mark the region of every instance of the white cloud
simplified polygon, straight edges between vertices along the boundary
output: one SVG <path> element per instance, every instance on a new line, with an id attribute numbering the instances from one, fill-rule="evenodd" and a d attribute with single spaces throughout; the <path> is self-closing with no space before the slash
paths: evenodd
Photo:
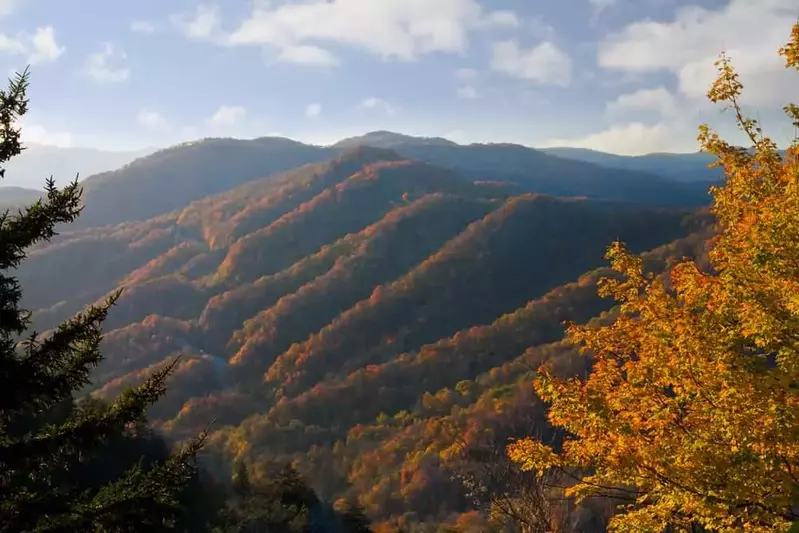
<path id="1" fill-rule="evenodd" d="M 176 116 L 168 119 L 153 107 L 147 107 L 141 108 L 136 118 L 139 125 L 144 129 L 148 130 L 147 137 L 149 145 L 167 145 L 209 137 L 218 137 L 253 138 L 263 136 L 269 124 L 265 117 L 252 116 L 250 111 L 244 107 L 236 105 L 224 104 L 218 107 L 210 115 L 191 120 L 179 120 Z"/>
<path id="2" fill-rule="evenodd" d="M 69 147 L 74 146 L 74 136 L 71 132 L 57 131 L 52 131 L 39 124 L 26 122 L 24 119 L 19 123 L 23 144 L 38 144 L 65 147 Z"/>
<path id="3" fill-rule="evenodd" d="M 322 110 L 322 105 L 318 103 L 311 103 L 306 107 L 305 111 L 305 115 L 311 118 L 316 117 L 320 115 Z"/>
<path id="4" fill-rule="evenodd" d="M 476 70 L 471 68 L 460 68 L 455 71 L 455 77 L 460 80 L 472 80 L 476 78 L 478 74 Z"/>
<path id="5" fill-rule="evenodd" d="M 564 146 L 580 148 L 585 148 L 624 155 L 640 155 L 668 150 L 675 152 L 695 152 L 698 148 L 696 140 L 696 128 L 688 129 L 675 125 L 660 123 L 649 125 L 637 122 L 626 124 L 615 124 L 602 131 L 581 137 L 564 139 L 554 139 L 541 144 L 540 147 L 559 147 Z"/>
<path id="6" fill-rule="evenodd" d="M 627 112 L 634 111 L 655 111 L 662 117 L 670 117 L 675 115 L 679 110 L 679 106 L 677 100 L 673 94 L 663 87 L 659 87 L 652 89 L 643 89 L 630 93 L 619 95 L 616 100 L 608 103 L 606 109 L 609 114 L 614 115 L 621 115 Z"/>
<path id="7" fill-rule="evenodd" d="M 57 43 L 54 30 L 52 26 L 43 26 L 36 29 L 33 35 L 21 33 L 14 37 L 9 36 L 4 34 L 0 34 L 0 53 L 11 55 L 27 55 L 26 61 L 31 64 L 56 61 L 64 52 L 65 48 Z"/>
<path id="8" fill-rule="evenodd" d="M 601 67 L 627 72 L 653 73 L 667 71 L 676 76 L 680 92 L 691 99 L 703 99 L 716 74 L 714 63 L 720 52 L 726 49 L 745 86 L 743 102 L 758 106 L 783 105 L 795 92 L 795 83 L 784 67 L 784 60 L 777 55 L 776 50 L 787 41 L 792 24 L 796 21 L 797 0 L 732 0 L 716 11 L 697 6 L 685 6 L 678 10 L 672 22 L 639 21 L 629 25 L 619 32 L 609 35 L 599 43 L 598 62 Z"/>
<path id="9" fill-rule="evenodd" d="M 112 65 L 122 63 L 126 58 L 124 51 L 119 50 L 111 43 L 105 43 L 100 51 L 90 54 L 87 60 L 86 72 L 95 82 L 103 84 L 109 84 L 125 82 L 130 78 L 130 69 L 126 67 Z"/>
<path id="10" fill-rule="evenodd" d="M 275 47 L 279 50 L 304 45 L 316 44 L 320 41 L 356 46 L 385 58 L 412 60 L 421 55 L 434 52 L 461 53 L 467 49 L 469 32 L 478 29 L 503 27 L 519 24 L 515 14 L 507 11 L 486 12 L 476 0 L 310 0 L 300 3 L 288 3 L 273 7 L 259 2 L 250 16 L 228 37 L 228 45 L 265 45 Z"/>
<path id="11" fill-rule="evenodd" d="M 134 20 L 130 22 L 130 30 L 135 33 L 139 33 L 150 34 L 155 32 L 155 25 L 152 21 L 144 20 Z"/>
<path id="12" fill-rule="evenodd" d="M 369 97 L 360 102 L 359 108 L 366 110 L 382 110 L 386 115 L 391 116 L 395 115 L 397 111 L 390 103 L 383 99 L 376 97 Z"/>
<path id="13" fill-rule="evenodd" d="M 21 39 L 10 37 L 6 35 L 0 34 L 0 52 L 11 55 L 24 55 L 27 49 L 26 46 Z"/>
<path id="14" fill-rule="evenodd" d="M 217 127 L 228 127 L 238 124 L 246 118 L 247 113 L 245 108 L 241 106 L 221 105 L 208 120 L 209 125 Z"/>
<path id="15" fill-rule="evenodd" d="M 162 129 L 166 127 L 168 123 L 164 117 L 160 113 L 150 108 L 142 108 L 137 115 L 137 122 L 146 128 L 155 130 L 156 129 Z"/>
<path id="16" fill-rule="evenodd" d="M 720 115 L 703 116 L 706 109 L 717 108 L 708 102 L 706 94 L 716 76 L 715 60 L 724 49 L 729 55 L 744 84 L 742 104 L 760 108 L 769 114 L 794 97 L 795 80 L 775 51 L 787 41 L 792 24 L 796 21 L 796 0 L 731 0 L 723 6 L 713 10 L 698 6 L 685 6 L 677 10 L 672 21 L 656 22 L 649 19 L 633 23 L 601 40 L 598 46 L 598 64 L 615 75 L 636 77 L 639 85 L 645 83 L 648 76 L 656 77 L 662 84 L 662 73 L 671 73 L 678 84 L 675 93 L 660 85 L 621 95 L 607 105 L 606 110 L 613 122 L 607 129 L 581 137 L 551 140 L 548 144 L 590 148 L 622 154 L 640 154 L 664 150 L 684 152 L 697 150 L 696 126 L 712 117 L 722 122 L 714 127 L 725 138 L 734 142 L 745 142 L 731 120 L 722 120 Z M 655 111 L 659 117 L 654 123 L 646 124 L 640 121 L 640 111 Z M 593 3 L 607 7 L 610 3 L 598 0 Z"/>
<path id="17" fill-rule="evenodd" d="M 475 99 L 479 98 L 479 94 L 475 88 L 471 86 L 467 85 L 457 88 L 457 94 L 458 98 L 465 99 Z"/>
<path id="18" fill-rule="evenodd" d="M 278 56 L 278 61 L 306 65 L 329 66 L 338 66 L 340 63 L 337 57 L 325 49 L 312 45 L 299 45 L 295 46 L 289 46 L 282 49 Z"/>
<path id="19" fill-rule="evenodd" d="M 219 29 L 221 21 L 219 6 L 212 4 L 200 4 L 192 14 L 178 14 L 171 17 L 172 23 L 187 37 L 193 39 L 206 39 L 214 37 Z"/>
<path id="20" fill-rule="evenodd" d="M 512 76 L 533 81 L 543 85 L 550 85 L 565 86 L 570 83 L 572 74 L 572 62 L 569 56 L 547 40 L 528 50 L 521 49 L 516 41 L 504 41 L 494 44 L 491 62 L 491 69 Z"/>
<path id="21" fill-rule="evenodd" d="M 54 30 L 52 26 L 38 27 L 30 41 L 33 49 L 28 59 L 29 63 L 34 64 L 44 62 L 54 61 L 64 53 L 65 48 L 59 45 L 56 41 Z"/>
<path id="22" fill-rule="evenodd" d="M 670 91 L 661 85 L 621 95 L 607 104 L 606 110 L 612 122 L 606 129 L 588 135 L 567 139 L 555 139 L 546 144 L 581 147 L 631 155 L 662 151 L 690 152 L 698 149 L 696 126 L 710 118 L 721 121 L 713 127 L 725 138 L 734 142 L 745 142 L 730 119 L 724 120 L 705 96 L 716 76 L 715 60 L 725 48 L 744 85 L 742 104 L 761 108 L 769 114 L 794 96 L 795 83 L 776 51 L 788 38 L 791 26 L 796 20 L 796 0 L 731 0 L 715 10 L 697 6 L 684 6 L 676 11 L 672 21 L 657 22 L 650 19 L 635 22 L 601 40 L 598 46 L 598 65 L 620 77 L 634 77 L 638 85 L 646 84 L 649 76 L 656 77 L 658 84 L 662 83 L 662 73 L 671 73 L 677 82 L 677 91 Z M 658 117 L 651 125 L 641 122 L 641 111 L 654 111 Z M 605 0 L 590 0 L 598 8 L 606 8 L 615 2 Z M 705 116 L 705 110 L 713 108 L 712 114 Z"/>

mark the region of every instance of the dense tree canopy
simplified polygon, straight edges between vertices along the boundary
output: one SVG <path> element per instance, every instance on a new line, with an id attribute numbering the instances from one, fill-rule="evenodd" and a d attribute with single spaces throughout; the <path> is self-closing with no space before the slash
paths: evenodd
<path id="1" fill-rule="evenodd" d="M 711 269 L 702 270 L 692 261 L 684 261 L 672 270 L 670 287 L 663 280 L 644 273 L 642 261 L 617 242 L 609 248 L 608 259 L 624 279 L 606 279 L 600 291 L 621 303 L 618 319 L 602 327 L 571 326 L 569 336 L 593 358 L 593 368 L 587 379 L 558 379 L 544 369 L 535 389 L 550 404 L 549 421 L 572 435 L 557 451 L 534 439 L 516 441 L 507 452 L 525 468 L 546 471 L 553 468 L 574 476 L 573 495 L 610 494 L 627 502 L 610 524 L 615 530 L 642 531 L 684 530 L 782 532 L 799 519 L 799 198 L 799 140 L 795 139 L 783 157 L 754 120 L 746 118 L 739 102 L 742 86 L 728 58 L 723 55 L 718 64 L 719 76 L 707 95 L 714 102 L 723 102 L 734 112 L 738 125 L 752 143 L 748 150 L 727 143 L 703 125 L 698 136 L 704 150 L 717 155 L 727 177 L 725 185 L 713 189 L 713 211 L 718 221 L 718 233 L 710 253 Z M 799 24 L 795 25 L 789 44 L 780 51 L 789 68 L 799 68 Z M 789 104 L 784 110 L 799 128 L 799 108 Z"/>

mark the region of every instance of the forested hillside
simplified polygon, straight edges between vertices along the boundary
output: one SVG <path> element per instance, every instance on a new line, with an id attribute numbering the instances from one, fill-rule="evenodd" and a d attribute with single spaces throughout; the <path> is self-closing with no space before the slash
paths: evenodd
<path id="1" fill-rule="evenodd" d="M 0 188 L 0 428 L 0 533 L 177 531 L 189 533 L 605 533 L 794 533 L 799 523 L 799 136 L 780 148 L 740 104 L 743 86 L 729 58 L 722 54 L 707 97 L 730 111 L 748 146 L 728 143 L 706 125 L 699 128 L 700 154 L 625 159 L 587 150 L 538 151 L 512 144 L 461 144 L 378 131 L 321 148 L 281 138 L 207 139 L 162 150 L 119 169 L 59 188 L 49 179 L 42 191 Z M 28 68 L 0 88 L 0 178 L 23 149 L 20 125 L 28 109 Z M 787 68 L 799 71 L 799 24 L 792 19 L 791 37 L 778 53 Z M 795 129 L 799 128 L 799 105 L 782 107 Z M 698 170 L 710 157 L 718 159 L 715 171 Z M 319 117 L 321 106 L 307 108 L 305 118 Z M 307 45 L 300 55 L 327 51 Z M 512 11 L 489 17 L 507 22 Z M 720 171 L 725 181 L 707 189 Z"/>
<path id="2" fill-rule="evenodd" d="M 672 162 L 664 163 L 647 156 L 640 158 L 612 156 L 589 159 L 581 156 L 582 152 L 570 152 L 562 158 L 549 150 L 537 150 L 515 144 L 479 144 L 461 145 L 439 138 L 420 138 L 382 131 L 343 140 L 333 146 L 338 148 L 369 146 L 393 149 L 404 156 L 452 169 L 474 179 L 494 179 L 515 183 L 527 190 L 549 194 L 620 200 L 659 205 L 705 205 L 708 200 L 706 179 L 696 183 L 687 174 L 716 175 L 714 171 L 708 171 L 707 166 L 710 162 L 705 153 L 687 160 L 678 154 L 673 159 L 681 166 L 678 170 Z"/>
<path id="3" fill-rule="evenodd" d="M 625 156 L 578 148 L 544 148 L 543 152 L 555 156 L 592 163 L 611 169 L 622 169 L 655 174 L 683 182 L 713 182 L 722 180 L 724 175 L 722 168 L 709 168 L 716 158 L 712 155 L 704 152 L 684 153 L 656 153 L 638 156 Z"/>
<path id="4" fill-rule="evenodd" d="M 489 183 L 503 182 L 519 191 L 666 206 L 691 207 L 706 205 L 709 201 L 706 183 L 683 183 L 673 177 L 652 173 L 647 169 L 608 168 L 598 164 L 553 156 L 544 152 L 516 145 L 460 145 L 441 139 L 424 139 L 379 132 L 359 138 L 346 140 L 329 147 L 314 146 L 278 137 L 266 137 L 247 140 L 224 138 L 209 138 L 170 147 L 136 159 L 120 168 L 82 177 L 85 207 L 80 217 L 69 229 L 96 227 L 150 219 L 183 209 L 207 197 L 233 190 L 247 183 L 268 179 L 276 186 L 284 182 L 285 173 L 306 165 L 318 164 L 359 148 L 392 150 L 395 158 L 414 160 L 452 171 L 467 182 L 482 181 Z M 0 208 L 25 206 L 34 195 L 20 196 L 18 190 L 0 187 Z M 53 174 L 57 185 L 62 186 L 74 179 L 75 175 L 56 169 Z M 705 163 L 699 162 L 691 166 L 691 171 L 705 172 Z M 41 176 L 40 186 L 50 174 Z"/>
<path id="5" fill-rule="evenodd" d="M 105 322 L 104 360 L 95 371 L 93 384 L 84 391 L 109 400 L 182 355 L 170 380 L 168 394 L 150 410 L 150 420 L 172 440 L 188 438 L 215 421 L 204 460 L 214 474 L 226 477 L 237 460 L 256 466 L 291 461 L 322 498 L 358 501 L 375 523 L 412 530 L 456 521 L 471 508 L 464 488 L 452 479 L 465 464 L 455 451 L 454 435 L 461 435 L 470 446 L 484 445 L 491 434 L 520 434 L 540 412 L 525 386 L 536 363 L 553 357 L 566 373 L 585 368 L 568 347 L 558 344 L 566 320 L 586 322 L 609 308 L 609 303 L 597 297 L 595 285 L 606 244 L 619 237 L 637 251 L 650 250 L 651 268 L 662 271 L 666 258 L 700 254 L 710 218 L 691 210 L 531 193 L 519 183 L 473 180 L 452 170 L 406 159 L 392 150 L 364 146 L 345 149 L 340 156 L 256 180 L 149 220 L 68 232 L 34 248 L 19 273 L 36 326 L 44 331 L 122 286 L 125 290 Z"/>

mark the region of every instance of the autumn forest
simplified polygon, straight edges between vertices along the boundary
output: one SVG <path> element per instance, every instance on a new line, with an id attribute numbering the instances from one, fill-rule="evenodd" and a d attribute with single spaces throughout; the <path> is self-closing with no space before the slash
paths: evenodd
<path id="1" fill-rule="evenodd" d="M 377 132 L 323 148 L 274 137 L 245 140 L 211 138 L 175 146 L 70 185 L 57 178 L 41 199 L 3 195 L 0 233 L 0 531 L 146 531 L 603 532 L 786 532 L 799 518 L 799 146 L 777 146 L 744 111 L 734 60 L 722 55 L 708 97 L 736 121 L 751 144 L 741 149 L 701 126 L 697 143 L 704 154 L 684 180 L 643 168 L 620 168 L 509 144 L 471 144 Z M 14 120 L 27 112 L 28 72 L 14 78 L 0 100 L 0 160 L 7 161 L 22 149 Z M 779 54 L 789 69 L 799 68 L 799 24 Z M 799 129 L 799 109 L 788 103 L 787 118 Z"/>

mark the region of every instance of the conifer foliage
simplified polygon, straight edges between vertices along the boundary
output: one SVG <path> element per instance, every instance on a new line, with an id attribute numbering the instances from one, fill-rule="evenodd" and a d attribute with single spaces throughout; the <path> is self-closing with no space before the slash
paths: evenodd
<path id="1" fill-rule="evenodd" d="M 165 392 L 165 381 L 172 367 L 157 373 L 139 387 L 126 391 L 107 406 L 73 399 L 89 382 L 91 370 L 103 359 L 98 347 L 102 337 L 101 327 L 118 293 L 103 305 L 90 307 L 45 336 L 29 332 L 31 315 L 19 306 L 23 291 L 14 275 L 30 247 L 56 235 L 56 226 L 74 221 L 81 211 L 81 190 L 76 179 L 63 189 L 57 189 L 52 178 L 47 181 L 44 197 L 31 206 L 15 213 L 0 214 L 0 532 L 158 531 L 172 528 L 178 514 L 180 493 L 195 475 L 194 457 L 204 441 L 204 434 L 192 441 L 185 448 L 161 461 L 134 461 L 109 479 L 109 465 L 98 469 L 98 458 L 111 456 L 104 447 L 110 442 L 144 431 L 146 409 Z M 17 120 L 27 112 L 29 74 L 27 70 L 10 81 L 7 89 L 0 91 L 0 166 L 23 151 Z"/>
<path id="2" fill-rule="evenodd" d="M 220 514 L 219 524 L 212 533 L 373 533 L 370 525 L 361 508 L 342 501 L 337 507 L 323 503 L 290 464 L 279 468 L 269 465 L 272 471 L 265 479 L 252 480 L 245 463 L 237 463 L 234 467 L 230 493 Z"/>
<path id="3" fill-rule="evenodd" d="M 742 85 L 726 55 L 717 64 L 720 74 L 708 94 L 711 101 L 727 104 L 752 146 L 744 149 L 726 142 L 704 125 L 698 136 L 704 150 L 717 155 L 727 177 L 725 185 L 712 189 L 718 231 L 710 255 L 712 269 L 703 272 L 693 261 L 684 261 L 671 271 L 671 285 L 644 272 L 641 258 L 631 255 L 620 242 L 614 243 L 607 253 L 613 268 L 624 275 L 622 280 L 606 279 L 600 292 L 620 302 L 620 316 L 611 324 L 600 327 L 570 326 L 570 338 L 592 356 L 593 370 L 586 380 L 560 379 L 544 370 L 536 383 L 537 394 L 550 403 L 549 421 L 571 435 L 560 450 L 554 450 L 531 438 L 510 445 L 508 455 L 529 470 L 560 469 L 577 479 L 570 492 L 579 496 L 606 493 L 626 502 L 610 524 L 617 531 L 659 531 L 784 532 L 799 520 L 799 139 L 794 139 L 784 156 L 753 120 L 746 118 L 740 102 Z M 789 68 L 799 69 L 799 24 L 795 25 L 790 42 L 781 51 Z M 799 129 L 799 108 L 788 104 L 784 110 Z"/>

